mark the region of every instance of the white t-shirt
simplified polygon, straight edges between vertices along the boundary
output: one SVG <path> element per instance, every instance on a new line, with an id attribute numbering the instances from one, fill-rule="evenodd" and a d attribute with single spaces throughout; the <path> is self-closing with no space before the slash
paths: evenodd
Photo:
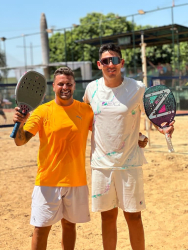
<path id="1" fill-rule="evenodd" d="M 144 112 L 143 99 L 143 95 L 145 91 L 145 85 L 139 81 L 125 77 L 124 80 L 120 86 L 112 88 L 107 87 L 104 82 L 104 78 L 103 77 L 98 80 L 90 82 L 87 86 L 83 99 L 86 103 L 90 103 L 94 113 L 93 129 L 91 141 L 91 167 L 99 169 L 115 169 L 115 170 L 141 166 L 145 163 L 147 163 L 142 150 L 138 145 L 138 141 L 140 124 L 141 112 Z"/>

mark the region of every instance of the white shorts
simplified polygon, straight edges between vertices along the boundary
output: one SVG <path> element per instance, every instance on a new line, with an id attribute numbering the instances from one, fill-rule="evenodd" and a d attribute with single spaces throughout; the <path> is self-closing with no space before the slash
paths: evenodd
<path id="1" fill-rule="evenodd" d="M 110 210 L 116 207 L 120 208 L 126 212 L 138 212 L 146 208 L 145 203 L 143 184 L 143 173 L 142 168 L 133 168 L 125 170 L 92 169 L 92 212 L 101 212 Z"/>
<path id="2" fill-rule="evenodd" d="M 55 187 L 39 186 L 35 186 L 33 191 L 32 198 L 32 207 L 30 224 L 34 226 L 41 227 L 51 226 L 63 218 L 72 223 L 82 223 L 90 221 L 89 207 L 88 196 L 89 195 L 88 186 L 70 187 Z"/>

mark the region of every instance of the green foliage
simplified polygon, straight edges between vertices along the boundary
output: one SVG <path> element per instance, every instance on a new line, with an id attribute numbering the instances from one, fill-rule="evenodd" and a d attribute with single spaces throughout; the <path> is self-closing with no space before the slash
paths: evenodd
<path id="1" fill-rule="evenodd" d="M 53 35 L 49 40 L 50 54 L 50 62 L 73 61 L 91 61 L 93 64 L 93 69 L 97 68 L 96 63 L 98 59 L 98 48 L 93 46 L 77 43 L 78 40 L 94 38 L 99 37 L 106 36 L 118 33 L 126 32 L 131 30 L 131 23 L 124 18 L 119 17 L 112 13 L 107 14 L 106 16 L 100 13 L 94 13 L 87 14 L 86 17 L 80 19 L 80 25 L 71 29 L 67 30 L 63 30 L 63 33 L 57 33 Z"/>
<path id="2" fill-rule="evenodd" d="M 183 71 L 184 71 L 185 67 L 185 66 L 188 62 L 188 42 L 182 42 L 178 45 L 180 46 L 176 45 L 174 47 L 174 55 L 172 55 L 172 59 L 171 57 L 173 64 L 174 62 L 174 67 L 178 68 Z M 178 65 L 178 58 L 179 56 L 180 65 Z"/>
<path id="3" fill-rule="evenodd" d="M 109 36 L 113 34 L 123 33 L 132 30 L 132 22 L 126 20 L 126 18 L 119 17 L 117 14 L 111 13 L 104 15 L 101 13 L 94 12 L 88 14 L 84 17 L 80 19 L 80 25 L 76 25 L 69 29 L 62 30 L 62 33 L 59 32 L 51 36 L 49 40 L 50 54 L 50 62 L 85 61 L 91 61 L 93 65 L 93 69 L 97 69 L 96 61 L 98 60 L 98 47 L 85 44 L 78 43 L 77 41 L 88 39 L 97 38 L 102 39 L 103 36 Z M 156 65 L 160 62 L 161 63 L 171 63 L 172 67 L 177 67 L 178 61 L 178 47 L 179 46 L 175 45 L 173 54 L 173 49 L 171 44 L 169 45 L 165 45 L 150 47 L 146 47 L 146 53 L 147 59 Z M 134 57 L 136 60 L 136 66 L 141 68 L 141 49 L 136 47 L 135 51 L 132 49 L 123 50 L 122 53 L 125 60 L 126 67 L 134 67 Z M 181 56 L 180 54 L 179 57 L 183 67 L 187 61 L 188 55 L 188 42 L 183 42 L 180 45 Z M 142 26 L 134 24 L 134 30 L 138 30 L 150 28 L 152 27 L 150 25 Z"/>
<path id="4" fill-rule="evenodd" d="M 155 65 L 156 65 L 160 62 L 161 63 L 171 63 L 172 50 L 172 46 L 170 45 L 160 45 L 162 46 L 146 47 L 146 55 L 148 59 L 149 60 Z"/>

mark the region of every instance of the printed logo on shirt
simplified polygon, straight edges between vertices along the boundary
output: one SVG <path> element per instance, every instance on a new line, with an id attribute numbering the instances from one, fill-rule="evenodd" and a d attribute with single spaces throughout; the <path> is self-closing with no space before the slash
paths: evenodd
<path id="1" fill-rule="evenodd" d="M 76 117 L 82 120 L 82 117 L 77 115 Z"/>
<path id="2" fill-rule="evenodd" d="M 102 106 L 120 106 L 120 102 L 117 100 L 112 101 L 102 102 Z"/>
<path id="3" fill-rule="evenodd" d="M 50 122 L 51 121 L 47 118 L 44 118 L 43 122 L 43 126 L 48 126 Z"/>

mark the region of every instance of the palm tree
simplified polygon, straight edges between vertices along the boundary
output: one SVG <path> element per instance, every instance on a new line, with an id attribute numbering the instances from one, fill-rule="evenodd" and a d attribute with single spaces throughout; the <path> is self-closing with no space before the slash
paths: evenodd
<path id="1" fill-rule="evenodd" d="M 6 61 L 5 54 L 4 53 L 0 51 L 0 67 L 4 67 L 8 66 L 6 65 Z M 3 70 L 3 72 L 1 69 L 0 74 L 0 80 L 1 82 L 2 78 L 7 76 L 7 70 Z"/>

